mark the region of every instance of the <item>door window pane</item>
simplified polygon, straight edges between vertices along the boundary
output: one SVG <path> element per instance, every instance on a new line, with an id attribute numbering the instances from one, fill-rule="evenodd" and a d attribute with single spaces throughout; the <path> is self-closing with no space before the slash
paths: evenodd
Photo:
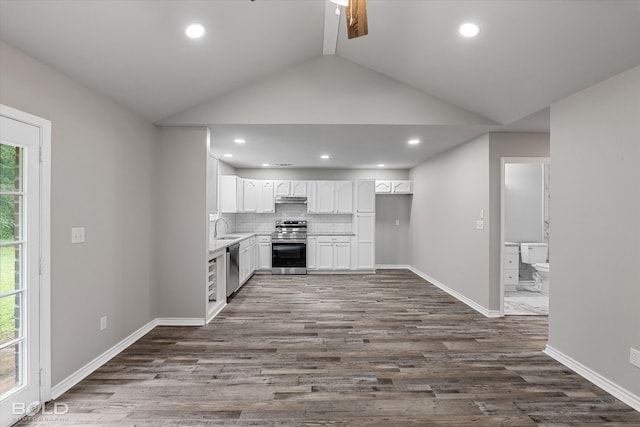
<path id="1" fill-rule="evenodd" d="M 0 346 L 6 343 L 22 336 L 21 314 L 23 313 L 22 300 L 22 293 L 5 296 L 0 298 Z"/>
<path id="2" fill-rule="evenodd" d="M 0 247 L 0 295 L 1 295 L 23 289 L 23 284 L 22 269 L 20 264 L 22 260 L 22 244 Z"/>
<path id="3" fill-rule="evenodd" d="M 22 235 L 21 224 L 22 205 L 23 195 L 16 195 L 2 194 L 0 197 L 0 242 L 9 242 L 19 240 L 21 240 Z"/>
<path id="4" fill-rule="evenodd" d="M 21 192 L 23 179 L 22 175 L 21 160 L 24 149 L 5 144 L 0 144 L 0 191 L 7 192 Z"/>
<path id="5" fill-rule="evenodd" d="M 22 385 L 23 381 L 21 367 L 23 363 L 23 347 L 21 342 L 12 346 L 0 350 L 0 395 Z"/>

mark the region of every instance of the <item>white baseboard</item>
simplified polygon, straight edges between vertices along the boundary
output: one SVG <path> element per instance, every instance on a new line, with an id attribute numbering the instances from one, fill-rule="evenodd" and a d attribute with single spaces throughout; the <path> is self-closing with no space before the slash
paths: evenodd
<path id="1" fill-rule="evenodd" d="M 413 272 L 455 298 L 459 300 L 483 315 L 487 317 L 492 318 L 501 317 L 499 310 L 490 310 L 452 289 L 442 283 L 419 270 L 412 266 L 407 267 Z"/>
<path id="2" fill-rule="evenodd" d="M 158 325 L 157 319 L 154 319 L 134 332 L 124 339 L 109 349 L 51 388 L 51 398 L 56 399 L 78 383 L 139 339 L 153 329 Z"/>
<path id="3" fill-rule="evenodd" d="M 172 318 L 166 317 L 168 318 L 159 318 L 155 319 L 157 323 L 157 326 L 205 326 L 205 318 Z"/>
<path id="4" fill-rule="evenodd" d="M 631 407 L 640 413 L 640 397 L 623 388 L 584 365 L 547 344 L 544 353 L 575 372 L 582 377 L 586 379 Z"/>
<path id="5" fill-rule="evenodd" d="M 406 269 L 410 270 L 412 266 L 400 264 L 376 264 L 376 269 Z"/>
<path id="6" fill-rule="evenodd" d="M 211 311 L 209 312 L 207 316 L 206 323 L 209 323 L 214 318 L 227 306 L 227 302 L 223 302 L 217 306 Z"/>

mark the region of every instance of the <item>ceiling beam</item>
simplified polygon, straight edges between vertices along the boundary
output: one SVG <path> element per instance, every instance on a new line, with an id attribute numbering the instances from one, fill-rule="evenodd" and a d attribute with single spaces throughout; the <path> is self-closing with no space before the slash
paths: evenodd
<path id="1" fill-rule="evenodd" d="M 323 47 L 323 55 L 335 55 L 337 46 L 338 33 L 339 29 L 340 16 L 335 14 L 336 5 L 328 0 L 325 0 L 324 36 Z"/>

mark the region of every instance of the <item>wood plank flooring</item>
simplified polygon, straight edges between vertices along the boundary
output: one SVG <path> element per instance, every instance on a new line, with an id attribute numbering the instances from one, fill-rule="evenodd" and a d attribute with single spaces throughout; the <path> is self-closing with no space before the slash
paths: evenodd
<path id="1" fill-rule="evenodd" d="M 216 319 L 206 327 L 158 327 L 58 399 L 69 406 L 69 413 L 63 416 L 41 415 L 26 421 L 25 425 L 212 426 L 441 426 L 640 426 L 640 414 L 543 354 L 547 333 L 547 316 L 487 319 L 409 271 L 382 270 L 377 275 L 299 276 L 255 275 Z"/>

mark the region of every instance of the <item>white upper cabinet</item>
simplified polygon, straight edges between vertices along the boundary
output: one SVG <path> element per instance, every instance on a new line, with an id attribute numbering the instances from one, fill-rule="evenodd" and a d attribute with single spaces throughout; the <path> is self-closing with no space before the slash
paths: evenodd
<path id="1" fill-rule="evenodd" d="M 412 181 L 408 180 L 375 180 L 375 194 L 412 194 L 413 190 Z"/>
<path id="2" fill-rule="evenodd" d="M 353 213 L 353 181 L 317 181 L 310 183 L 308 209 L 308 213 L 331 214 L 349 214 Z"/>
<path id="3" fill-rule="evenodd" d="M 335 181 L 335 213 L 343 213 L 348 214 L 353 213 L 353 181 Z"/>
<path id="4" fill-rule="evenodd" d="M 376 180 L 375 183 L 375 192 L 378 193 L 391 193 L 391 181 L 384 181 Z"/>
<path id="5" fill-rule="evenodd" d="M 274 194 L 274 181 L 260 181 L 260 190 L 258 208 L 258 213 L 275 213 Z"/>
<path id="6" fill-rule="evenodd" d="M 239 196 L 241 192 L 239 188 L 242 184 L 242 180 L 236 176 L 232 175 L 222 175 L 220 179 L 219 191 L 220 195 L 220 211 L 224 213 L 235 213 L 239 211 L 239 202 L 240 204 Z"/>
<path id="7" fill-rule="evenodd" d="M 295 180 L 294 181 L 288 180 L 274 180 L 275 190 L 275 196 L 308 196 L 307 181 Z"/>
<path id="8" fill-rule="evenodd" d="M 262 184 L 259 180 L 245 179 L 243 181 L 244 186 L 243 199 L 243 205 L 242 212 L 258 212 L 258 207 L 259 195 L 261 191 Z"/>
<path id="9" fill-rule="evenodd" d="M 291 181 L 287 180 L 278 180 L 274 181 L 275 192 L 275 196 L 289 196 L 291 191 Z"/>
<path id="10" fill-rule="evenodd" d="M 356 212 L 371 213 L 375 212 L 375 182 L 371 180 L 364 181 L 355 181 L 355 199 L 356 203 L 355 210 Z"/>

